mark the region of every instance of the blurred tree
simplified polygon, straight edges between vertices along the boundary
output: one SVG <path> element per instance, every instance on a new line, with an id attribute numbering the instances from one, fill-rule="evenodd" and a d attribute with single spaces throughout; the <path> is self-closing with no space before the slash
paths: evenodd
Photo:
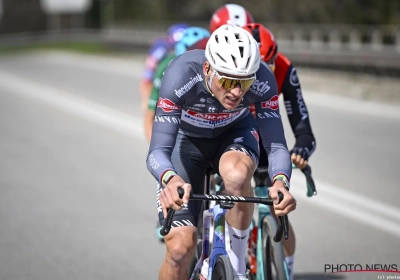
<path id="1" fill-rule="evenodd" d="M 30 32 L 42 31 L 46 30 L 46 17 L 41 8 L 40 4 L 40 0 L 3 0 L 3 15 L 0 21 L 0 33 L 7 33 Z"/>
<path id="2" fill-rule="evenodd" d="M 326 0 L 322 1 L 312 0 L 252 0 L 254 1 L 242 0 L 231 1 L 223 0 L 119 0 L 115 0 L 115 15 L 118 20 L 172 20 L 176 21 L 195 20 L 208 21 L 213 12 L 219 7 L 228 3 L 236 3 L 244 6 L 252 13 L 256 20 L 263 22 L 278 23 L 305 23 L 340 24 L 400 24 L 400 0 L 387 0 L 383 1 L 371 0 Z"/>
<path id="3" fill-rule="evenodd" d="M 101 2 L 99 1 L 93 1 L 91 8 L 85 15 L 86 27 L 93 28 L 100 28 L 101 26 Z"/>

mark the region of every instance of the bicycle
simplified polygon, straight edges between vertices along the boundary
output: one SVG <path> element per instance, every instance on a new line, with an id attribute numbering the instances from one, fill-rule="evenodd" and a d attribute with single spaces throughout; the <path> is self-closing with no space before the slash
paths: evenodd
<path id="1" fill-rule="evenodd" d="M 270 207 L 263 205 L 259 205 L 258 212 L 254 211 L 256 216 L 258 213 L 258 218 L 253 220 L 250 229 L 250 234 L 248 247 L 247 276 L 248 280 L 252 280 L 256 279 L 261 280 L 271 280 L 275 279 L 284 280 L 289 279 L 289 275 L 282 244 L 283 243 L 271 242 L 271 234 L 277 226 L 276 221 L 272 215 Z M 254 189 L 255 193 L 255 197 L 263 198 L 268 196 L 268 187 L 269 183 L 268 170 L 265 168 L 258 168 L 254 177 L 255 181 L 255 185 Z M 307 186 L 307 196 L 310 197 L 317 194 L 315 184 L 311 174 L 311 168 L 308 164 L 302 171 L 306 178 Z M 296 168 L 293 164 L 291 168 L 296 169 Z M 286 240 L 289 236 L 285 236 Z"/>
<path id="2" fill-rule="evenodd" d="M 202 213 L 203 217 L 198 220 L 202 222 L 198 228 L 199 234 L 197 248 L 191 266 L 188 271 L 188 275 L 191 280 L 198 280 L 201 274 L 206 274 L 209 280 L 219 279 L 234 280 L 233 269 L 228 256 L 226 248 L 226 244 L 230 244 L 229 236 L 225 236 L 225 216 L 227 209 L 233 208 L 235 202 L 257 203 L 269 206 L 273 205 L 273 200 L 269 198 L 233 196 L 217 194 L 210 194 L 210 168 L 207 168 L 206 175 L 205 194 L 191 194 L 190 200 L 201 200 L 205 201 Z M 278 224 L 276 228 L 276 232 L 274 238 L 274 242 L 279 242 L 284 234 L 287 239 L 288 233 L 288 220 L 287 216 L 279 216 Z M 163 237 L 170 232 L 172 221 L 175 211 L 172 209 L 168 209 L 168 213 L 164 225 L 159 232 Z M 183 189 L 178 187 L 178 192 L 181 198 L 183 197 Z M 203 273 L 203 264 L 207 271 L 207 258 L 208 260 L 208 273 Z M 207 203 L 211 201 L 219 202 L 212 205 Z M 280 202 L 283 198 L 283 194 L 279 193 Z M 210 226 L 213 219 L 213 227 Z"/>

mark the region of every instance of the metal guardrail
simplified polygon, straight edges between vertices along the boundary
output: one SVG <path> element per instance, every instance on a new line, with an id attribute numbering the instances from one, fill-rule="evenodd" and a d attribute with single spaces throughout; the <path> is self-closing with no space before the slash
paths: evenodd
<path id="1" fill-rule="evenodd" d="M 393 26 L 374 27 L 341 25 L 305 25 L 265 24 L 274 34 L 278 42 L 279 49 L 296 65 L 303 66 L 327 68 L 334 68 L 343 70 L 348 69 L 373 72 L 393 76 L 400 76 L 400 29 Z M 142 24 L 128 24 L 109 25 L 103 32 L 105 40 L 110 43 L 135 46 L 148 46 L 152 39 L 164 35 L 168 25 Z M 207 23 L 199 22 L 197 26 L 207 27 Z"/>
<path id="2" fill-rule="evenodd" d="M 342 25 L 306 25 L 284 24 L 265 24 L 274 34 L 278 42 L 279 48 L 295 65 L 325 68 L 349 69 L 361 71 L 368 71 L 400 77 L 400 26 L 376 26 L 372 27 L 366 26 Z M 10 46 L 44 42 L 77 41 L 90 41 L 101 42 L 114 47 L 120 47 L 137 51 L 146 51 L 155 37 L 164 36 L 170 23 L 135 23 L 130 22 L 110 25 L 101 30 L 78 29 L 66 31 L 48 32 L 29 34 L 17 34 L 0 37 L 0 46 Z M 208 22 L 197 22 L 190 24 L 207 28 Z"/>

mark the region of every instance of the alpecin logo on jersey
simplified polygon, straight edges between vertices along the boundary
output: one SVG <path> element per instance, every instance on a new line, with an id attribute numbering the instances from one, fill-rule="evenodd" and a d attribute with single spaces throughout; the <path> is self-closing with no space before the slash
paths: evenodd
<path id="1" fill-rule="evenodd" d="M 270 100 L 262 102 L 261 105 L 262 108 L 268 108 L 272 110 L 277 110 L 279 108 L 279 104 L 278 95 L 274 95 L 274 96 L 270 98 Z"/>
<path id="2" fill-rule="evenodd" d="M 194 77 L 190 77 L 190 81 L 184 85 L 179 89 L 175 89 L 175 93 L 179 98 L 186 93 L 197 83 L 204 80 L 200 74 L 198 74 Z"/>
<path id="3" fill-rule="evenodd" d="M 175 104 L 170 100 L 168 99 L 164 99 L 160 97 L 158 103 L 157 102 L 157 107 L 161 108 L 163 111 L 168 113 L 173 111 L 174 110 L 179 110 L 180 108 L 181 107 Z"/>
<path id="4" fill-rule="evenodd" d="M 262 96 L 270 90 L 270 85 L 269 87 L 268 82 L 269 81 L 261 82 L 257 79 L 253 84 L 250 89 L 250 93 L 251 92 L 259 96 Z"/>

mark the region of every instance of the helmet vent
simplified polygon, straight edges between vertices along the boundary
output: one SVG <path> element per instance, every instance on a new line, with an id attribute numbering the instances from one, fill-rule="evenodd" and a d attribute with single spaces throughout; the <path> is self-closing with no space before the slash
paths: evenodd
<path id="1" fill-rule="evenodd" d="M 243 52 L 244 48 L 243 47 L 239 47 L 240 56 L 243 57 Z"/>
<path id="2" fill-rule="evenodd" d="M 220 56 L 222 55 L 217 54 L 217 55 L 220 59 L 226 63 L 226 60 L 222 57 Z"/>
<path id="3" fill-rule="evenodd" d="M 256 28 L 252 29 L 252 34 L 255 40 L 261 44 L 260 34 L 258 26 Z"/>
<path id="4" fill-rule="evenodd" d="M 250 57 L 249 57 L 246 64 L 246 69 L 249 65 L 250 61 Z"/>

